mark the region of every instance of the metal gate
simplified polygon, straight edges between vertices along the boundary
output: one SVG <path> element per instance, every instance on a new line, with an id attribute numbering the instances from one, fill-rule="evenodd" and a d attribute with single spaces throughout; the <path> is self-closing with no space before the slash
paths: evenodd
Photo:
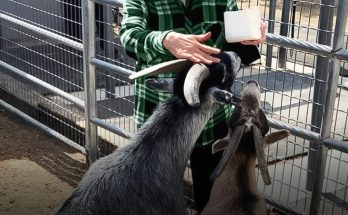
<path id="1" fill-rule="evenodd" d="M 293 135 L 285 141 L 281 141 L 268 150 L 268 159 L 272 182 L 272 186 L 266 186 L 258 179 L 258 187 L 272 210 L 293 214 L 348 214 L 347 198 L 348 176 L 348 130 L 347 126 L 348 76 L 347 24 L 348 0 L 284 0 L 256 1 L 238 0 L 239 9 L 259 5 L 262 9 L 264 18 L 268 25 L 267 43 L 260 47 L 262 58 L 259 64 L 245 69 L 239 73 L 237 82 L 232 89 L 238 94 L 244 81 L 251 79 L 258 80 L 262 88 L 263 108 L 267 111 L 270 124 L 275 129 L 285 128 L 290 130 Z M 119 28 L 122 18 L 122 2 L 114 0 L 47 0 L 43 1 L 13 0 L 4 0 L 0 9 L 0 105 L 24 118 L 36 126 L 86 154 L 91 162 L 128 143 L 128 139 L 135 130 L 133 118 L 134 94 L 132 83 L 127 78 L 134 70 L 135 61 L 127 57 L 119 41 Z"/>

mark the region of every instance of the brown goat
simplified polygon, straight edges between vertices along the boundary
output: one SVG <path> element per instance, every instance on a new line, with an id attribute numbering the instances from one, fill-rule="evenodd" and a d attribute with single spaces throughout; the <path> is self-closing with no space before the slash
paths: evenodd
<path id="1" fill-rule="evenodd" d="M 256 159 L 258 159 L 258 165 L 261 171 L 261 174 L 266 184 L 270 184 L 270 181 L 264 152 L 264 148 L 275 142 L 287 137 L 290 131 L 282 130 L 265 135 L 269 130 L 269 125 L 266 116 L 259 107 L 260 101 L 260 89 L 258 83 L 254 81 L 250 81 L 245 84 L 241 93 L 241 100 L 230 119 L 229 132 L 226 137 L 215 142 L 213 146 L 213 153 L 225 149 L 223 157 L 219 164 L 213 173 L 210 179 L 215 180 L 212 189 L 209 201 L 201 214 L 204 215 L 254 215 L 266 215 L 266 206 L 257 189 L 256 176 L 255 169 Z"/>

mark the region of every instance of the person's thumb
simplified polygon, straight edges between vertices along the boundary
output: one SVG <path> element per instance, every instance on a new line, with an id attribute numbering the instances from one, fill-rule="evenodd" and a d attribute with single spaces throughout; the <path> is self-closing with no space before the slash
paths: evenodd
<path id="1" fill-rule="evenodd" d="M 206 41 L 211 37 L 211 33 L 209 31 L 208 33 L 201 35 L 196 35 L 196 39 L 198 42 L 202 42 Z"/>

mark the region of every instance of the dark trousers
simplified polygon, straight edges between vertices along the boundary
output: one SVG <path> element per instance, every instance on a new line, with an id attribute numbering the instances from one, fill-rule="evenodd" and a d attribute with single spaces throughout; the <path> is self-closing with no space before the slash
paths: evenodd
<path id="1" fill-rule="evenodd" d="M 209 200 L 211 190 L 213 183 L 209 178 L 211 174 L 217 165 L 220 160 L 222 156 L 222 151 L 212 155 L 211 144 L 200 147 L 195 147 L 191 155 L 190 159 L 190 163 L 192 172 L 193 188 L 193 195 L 197 209 L 198 213 L 202 211 Z"/>

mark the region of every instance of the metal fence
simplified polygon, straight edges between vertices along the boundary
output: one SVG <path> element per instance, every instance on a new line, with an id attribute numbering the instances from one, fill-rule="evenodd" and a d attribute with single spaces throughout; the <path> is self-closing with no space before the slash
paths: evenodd
<path id="1" fill-rule="evenodd" d="M 257 5 L 262 8 L 264 18 L 268 25 L 267 43 L 260 46 L 262 57 L 259 64 L 245 69 L 239 73 L 237 82 L 232 89 L 238 94 L 244 81 L 251 79 L 258 80 L 262 88 L 263 107 L 268 113 L 270 125 L 275 129 L 288 128 L 293 135 L 285 141 L 281 141 L 268 150 L 268 161 L 273 185 L 266 186 L 258 179 L 258 185 L 272 211 L 293 214 L 348 214 L 348 201 L 346 196 L 348 185 L 348 132 L 347 124 L 348 76 L 347 24 L 348 0 L 309 0 L 305 1 L 289 0 L 252 1 L 240 0 L 237 5 L 242 9 Z M 17 114 L 41 129 L 88 155 L 89 160 L 93 161 L 128 143 L 128 139 L 135 131 L 133 118 L 134 92 L 132 84 L 127 77 L 134 71 L 135 62 L 127 57 L 119 41 L 119 28 L 122 18 L 122 3 L 115 0 L 86 1 L 76 0 L 51 0 L 39 1 L 17 0 L 3 0 L 0 10 L 0 105 Z"/>

